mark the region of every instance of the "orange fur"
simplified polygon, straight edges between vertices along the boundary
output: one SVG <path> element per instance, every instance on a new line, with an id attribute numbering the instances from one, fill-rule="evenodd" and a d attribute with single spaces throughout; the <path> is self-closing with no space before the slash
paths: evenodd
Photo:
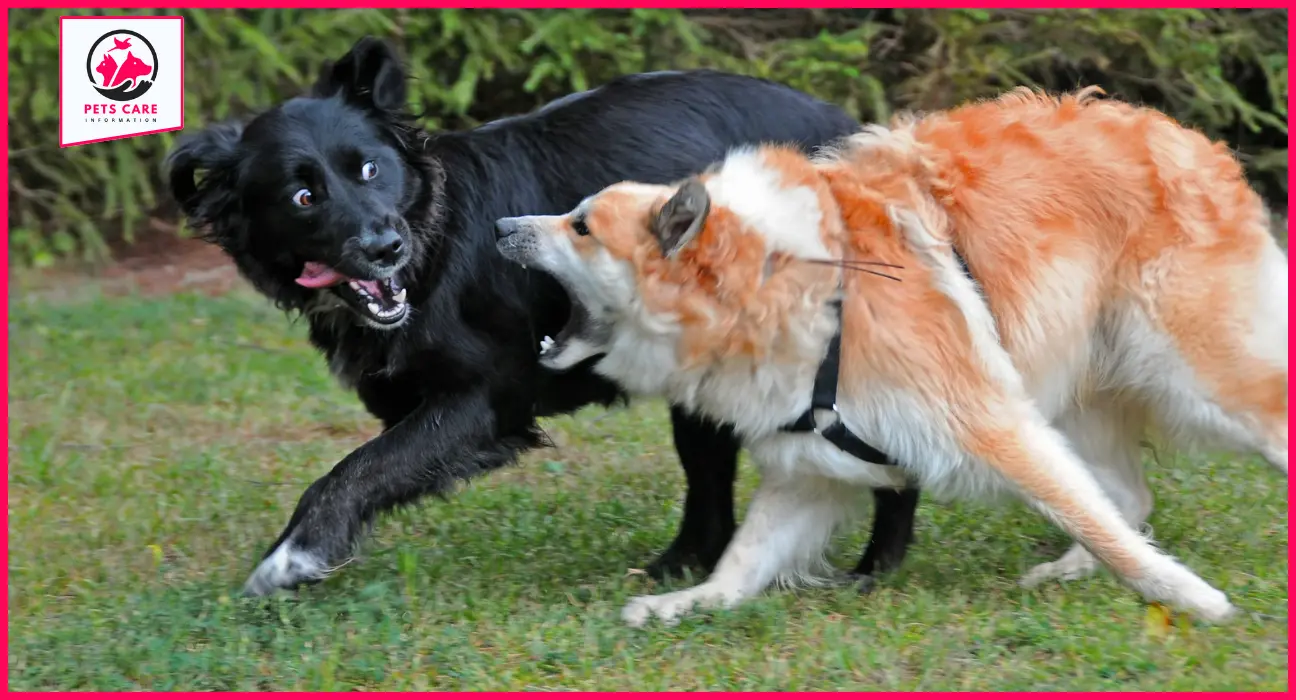
<path id="1" fill-rule="evenodd" d="M 845 323 L 850 381 L 864 380 L 880 361 L 871 338 L 879 333 L 928 338 L 959 335 L 951 306 L 921 282 L 922 271 L 888 225 L 887 206 L 896 204 L 917 210 L 935 234 L 956 246 L 981 286 L 1006 348 L 1029 383 L 1050 370 L 1051 360 L 1081 341 L 1103 306 L 1124 298 L 1153 314 L 1231 406 L 1260 406 L 1268 421 L 1286 412 L 1285 370 L 1257 367 L 1240 380 L 1230 372 L 1215 376 L 1208 368 L 1232 364 L 1246 352 L 1228 339 L 1240 336 L 1221 290 L 1254 284 L 1247 272 L 1263 248 L 1262 205 L 1225 147 L 1179 126 L 1160 112 L 1096 98 L 1102 91 L 1093 87 L 1059 99 L 1021 88 L 995 100 L 919 118 L 899 117 L 886 137 L 860 137 L 836 159 L 815 165 L 792 148 L 762 148 L 763 162 L 779 171 L 788 187 L 813 187 L 825 212 L 825 241 L 845 259 L 881 260 L 906 266 L 904 285 L 858 272 L 846 272 L 851 299 Z M 767 255 L 762 238 L 724 209 L 713 210 L 697 240 L 676 261 L 663 261 L 645 224 L 672 191 L 662 187 L 657 198 L 622 194 L 612 189 L 597 200 L 589 215 L 593 237 L 614 256 L 632 262 L 644 287 L 643 302 L 656 311 L 681 315 L 692 359 L 748 354 L 758 358 L 774 350 L 792 301 L 809 294 L 818 302 L 831 293 L 838 272 L 779 257 L 764 276 Z M 915 343 L 914 353 L 933 355 L 911 364 L 929 369 L 960 367 L 958 344 Z M 942 372 L 959 394 L 972 387 Z M 1153 280 L 1146 275 L 1164 257 L 1163 272 Z M 579 250 L 588 251 L 594 243 L 572 235 Z"/>
<path id="2" fill-rule="evenodd" d="M 796 310 L 787 301 L 811 288 L 820 288 L 815 299 L 823 299 L 831 290 L 832 268 L 813 269 L 783 256 L 775 266 L 780 273 L 765 279 L 764 270 L 768 254 L 762 238 L 724 208 L 713 209 L 697 239 L 674 261 L 663 260 L 655 240 L 644 234 L 649 213 L 660 207 L 670 193 L 665 187 L 657 197 L 638 192 L 619 192 L 614 187 L 603 194 L 587 216 L 590 237 L 577 236 L 568 224 L 565 231 L 582 257 L 590 255 L 601 244 L 611 256 L 632 263 L 643 284 L 645 304 L 655 312 L 677 314 L 686 330 L 681 354 L 689 366 L 739 354 L 763 359 L 781 357 L 778 338 L 786 332 L 788 315 Z M 798 154 L 802 176 L 814 175 L 814 169 Z"/>
<path id="3" fill-rule="evenodd" d="M 1088 511 L 1083 502 L 1062 483 L 1052 477 L 1048 472 L 1040 470 L 1037 463 L 1014 429 L 978 429 L 968 431 L 964 438 L 971 452 L 983 456 L 1001 470 L 1027 494 L 1039 502 L 1046 504 L 1067 520 L 1092 549 L 1097 550 L 1116 573 L 1127 578 L 1135 578 L 1143 574 L 1138 558 L 1120 546 L 1120 541 L 1105 522 Z"/>
<path id="4" fill-rule="evenodd" d="M 1094 439 L 1107 471 L 1129 469 L 1128 443 L 1146 427 L 1111 425 L 1112 419 L 1154 417 L 1183 434 L 1210 429 L 1287 471 L 1286 260 L 1268 232 L 1264 208 L 1226 148 L 1152 110 L 1100 99 L 1096 88 L 1056 98 L 1021 88 L 995 100 L 865 129 L 824 157 L 808 159 L 790 147 L 738 152 L 687 188 L 622 183 L 594 196 L 580 207 L 592 235 L 578 238 L 566 224 L 540 233 L 567 237 L 587 270 L 563 269 L 589 287 L 629 274 L 603 287 L 624 305 L 601 322 L 631 324 L 612 339 L 596 369 L 644 391 L 658 389 L 729 424 L 795 479 L 771 487 L 760 507 L 776 515 L 738 539 L 745 552 L 725 557 L 714 578 L 694 591 L 649 598 L 626 608 L 636 621 L 648 610 L 671 616 L 691 600 L 737 600 L 770 572 L 750 554 L 773 525 L 831 497 L 800 490 L 797 479 L 883 480 L 875 471 L 815 451 L 823 445 L 780 443 L 779 426 L 798 416 L 834 323 L 825 302 L 842 290 L 842 355 L 836 411 L 849 426 L 886 441 L 905 471 L 931 486 L 969 495 L 987 475 L 1013 487 L 1142 593 L 1188 606 L 1212 620 L 1232 614 L 1227 597 L 1145 543 L 1134 528 L 1147 515 L 1128 473 L 1096 480 L 1065 438 Z M 868 261 L 896 264 L 899 282 L 852 268 Z M 1069 436 L 1053 424 L 1090 408 L 1096 411 Z M 542 258 L 559 267 L 569 264 L 565 246 L 550 246 Z M 973 280 L 958 271 L 951 249 L 965 260 Z M 849 264 L 837 267 L 810 258 L 826 255 Z M 1081 556 L 1054 564 L 1084 568 Z M 786 562 L 786 548 L 769 560 Z"/>

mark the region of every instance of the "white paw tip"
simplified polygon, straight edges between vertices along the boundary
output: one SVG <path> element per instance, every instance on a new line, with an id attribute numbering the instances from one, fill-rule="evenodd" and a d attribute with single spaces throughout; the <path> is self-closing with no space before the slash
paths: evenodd
<path id="1" fill-rule="evenodd" d="M 1238 616 L 1240 610 L 1227 601 L 1226 596 L 1222 602 L 1203 607 L 1199 610 L 1199 616 L 1204 620 L 1211 623 L 1221 623 L 1226 622 Z"/>
<path id="2" fill-rule="evenodd" d="M 663 596 L 642 596 L 631 599 L 624 607 L 621 616 L 623 621 L 632 628 L 639 628 L 644 626 L 655 617 L 668 627 L 678 624 L 678 613 L 674 611 L 662 600 Z"/>
<path id="3" fill-rule="evenodd" d="M 313 554 L 295 548 L 291 542 L 285 542 L 278 547 L 259 564 L 244 585 L 244 594 L 253 597 L 265 596 L 309 580 L 315 580 L 323 578 L 326 572 L 323 562 Z"/>
<path id="4" fill-rule="evenodd" d="M 621 615 L 623 622 L 632 628 L 640 628 L 644 626 L 650 617 L 650 613 L 645 607 L 632 604 L 628 604 L 623 609 Z"/>

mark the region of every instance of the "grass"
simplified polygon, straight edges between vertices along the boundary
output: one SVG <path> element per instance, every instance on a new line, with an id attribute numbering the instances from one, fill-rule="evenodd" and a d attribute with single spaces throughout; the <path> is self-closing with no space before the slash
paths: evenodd
<path id="1" fill-rule="evenodd" d="M 1013 689 L 1285 690 L 1287 686 L 1287 482 L 1256 461 L 1182 459 L 1150 470 L 1159 508 L 1151 520 L 1159 543 L 1224 590 L 1248 613 L 1235 623 L 1213 628 L 1178 617 L 1169 624 L 1109 575 L 1025 592 L 1013 583 L 1024 570 L 1065 550 L 1066 536 L 1022 507 L 922 504 L 916 542 L 904 567 L 864 598 L 844 590 L 770 592 L 735 611 L 695 616 L 673 629 L 626 630 L 617 617 L 625 598 L 655 588 L 634 570 L 667 544 L 679 522 L 683 481 L 673 453 L 664 406 L 650 402 L 619 411 L 590 410 L 545 424 L 560 446 L 472 484 L 446 502 L 433 501 L 382 520 L 359 560 L 335 578 L 292 599 L 245 600 L 236 591 L 264 547 L 278 534 L 303 488 L 378 429 L 355 399 L 335 385 L 297 327 L 247 292 L 224 297 L 106 298 L 95 295 L 30 296 L 19 292 L 11 299 L 9 463 L 9 676 L 12 689 L 595 689 L 612 690 Z M 835 542 L 834 561 L 853 563 L 867 534 L 863 523 Z M 742 468 L 742 504 L 755 484 L 753 469 Z"/>

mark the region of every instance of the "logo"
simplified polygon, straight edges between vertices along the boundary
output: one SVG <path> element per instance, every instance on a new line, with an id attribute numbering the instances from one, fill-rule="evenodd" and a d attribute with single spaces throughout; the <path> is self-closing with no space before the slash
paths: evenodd
<path id="1" fill-rule="evenodd" d="M 61 17 L 59 37 L 60 67 L 59 99 L 60 103 L 60 145 L 65 147 L 178 130 L 183 127 L 184 19 L 177 16 L 118 16 L 114 17 Z"/>
<path id="2" fill-rule="evenodd" d="M 158 71 L 157 55 L 147 38 L 137 32 L 121 29 L 106 33 L 91 47 L 86 59 L 86 73 L 95 89 L 104 97 L 118 101 L 129 101 L 143 96 L 152 86 Z"/>

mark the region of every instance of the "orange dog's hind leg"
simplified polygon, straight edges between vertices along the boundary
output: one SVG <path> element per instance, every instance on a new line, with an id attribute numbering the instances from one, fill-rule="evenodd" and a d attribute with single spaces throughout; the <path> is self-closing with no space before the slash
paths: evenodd
<path id="1" fill-rule="evenodd" d="M 912 250 L 931 267 L 933 285 L 955 303 L 967 326 L 970 343 L 966 348 L 974 360 L 974 375 L 961 378 L 976 389 L 970 396 L 947 396 L 949 424 L 963 453 L 1011 483 L 1032 506 L 1053 520 L 1118 575 L 1145 596 L 1189 610 L 1209 621 L 1222 621 L 1236 613 L 1226 596 L 1170 557 L 1157 551 L 1128 523 L 1083 462 L 1072 451 L 1061 434 L 1051 426 L 1026 393 L 1012 360 L 997 339 L 994 320 L 971 282 L 959 270 L 947 246 L 936 240 L 915 213 L 894 209 L 888 213 L 907 238 Z"/>

